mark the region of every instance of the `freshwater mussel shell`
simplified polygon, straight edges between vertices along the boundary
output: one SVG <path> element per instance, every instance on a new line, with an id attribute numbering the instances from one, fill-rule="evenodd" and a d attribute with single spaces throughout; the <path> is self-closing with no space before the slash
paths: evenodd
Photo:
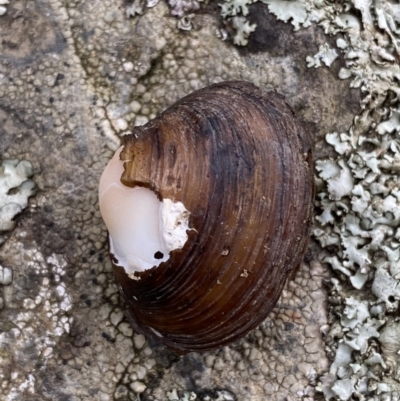
<path id="1" fill-rule="evenodd" d="M 125 161 L 122 183 L 128 187 L 143 186 L 150 188 L 160 197 L 182 202 L 190 212 L 190 225 L 189 238 L 182 250 L 172 250 L 169 260 L 157 267 L 139 274 L 140 280 L 132 280 L 119 265 L 113 264 L 114 275 L 127 303 L 129 318 L 135 329 L 180 353 L 213 349 L 237 340 L 264 320 L 277 302 L 287 279 L 300 264 L 307 247 L 311 227 L 313 196 L 313 182 L 310 137 L 282 96 L 274 92 L 263 92 L 251 83 L 238 81 L 215 84 L 190 94 L 182 99 L 144 126 L 134 128 L 132 134 L 124 138 L 124 147 L 120 158 Z"/>

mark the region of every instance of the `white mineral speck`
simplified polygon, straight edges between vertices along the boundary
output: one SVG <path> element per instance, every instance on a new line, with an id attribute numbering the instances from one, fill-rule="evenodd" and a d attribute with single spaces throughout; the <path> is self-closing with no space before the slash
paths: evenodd
<path id="1" fill-rule="evenodd" d="M 119 374 L 125 371 L 125 366 L 120 362 L 118 362 L 115 368 L 115 373 Z"/>
<path id="2" fill-rule="evenodd" d="M 12 280 L 12 272 L 11 268 L 6 267 L 2 267 L 0 264 L 0 284 L 7 285 L 11 284 Z"/>
<path id="3" fill-rule="evenodd" d="M 141 126 L 147 124 L 149 120 L 146 116 L 137 116 L 135 120 L 135 124 L 133 125 L 137 126 Z"/>
<path id="4" fill-rule="evenodd" d="M 252 361 L 257 360 L 261 360 L 262 358 L 262 353 L 256 348 L 252 348 L 250 353 L 249 360 Z"/>
<path id="5" fill-rule="evenodd" d="M 29 298 L 25 298 L 27 299 L 24 299 L 23 303 L 23 307 L 26 309 L 32 309 L 36 307 L 36 306 L 35 302 L 31 299 Z"/>
<path id="6" fill-rule="evenodd" d="M 141 105 L 138 101 L 135 100 L 130 103 L 130 107 L 132 111 L 132 112 L 136 113 L 139 112 L 142 106 Z"/>
<path id="7" fill-rule="evenodd" d="M 338 40 L 337 38 L 336 44 L 338 48 L 345 49 L 348 45 L 346 41 L 344 39 L 340 38 Z"/>
<path id="8" fill-rule="evenodd" d="M 63 299 L 60 305 L 60 309 L 65 311 L 69 311 L 67 310 L 71 309 L 72 305 L 70 298 L 67 294 Z"/>
<path id="9" fill-rule="evenodd" d="M 138 381 L 134 381 L 136 382 L 131 383 L 130 388 L 137 393 L 142 393 L 146 389 L 146 385 L 142 382 Z"/>
<path id="10" fill-rule="evenodd" d="M 43 356 L 45 357 L 49 357 L 52 353 L 53 352 L 52 348 L 49 347 L 47 348 L 43 351 Z"/>
<path id="11" fill-rule="evenodd" d="M 63 297 L 64 296 L 66 291 L 65 292 L 65 287 L 62 285 L 60 285 L 56 287 L 56 291 L 59 297 Z"/>
<path id="12" fill-rule="evenodd" d="M 131 337 L 133 333 L 132 327 L 126 322 L 122 322 L 118 327 L 118 329 L 123 335 L 127 337 Z"/>
<path id="13" fill-rule="evenodd" d="M 116 121 L 116 125 L 119 130 L 126 130 L 128 128 L 128 124 L 126 120 L 122 118 L 121 118 Z"/>
<path id="14" fill-rule="evenodd" d="M 144 379 L 146 376 L 147 372 L 146 368 L 140 365 L 134 365 L 134 370 L 137 378 L 140 380 Z M 134 380 L 136 380 L 135 378 Z"/>
<path id="15" fill-rule="evenodd" d="M 127 72 L 132 72 L 134 68 L 134 66 L 132 62 L 125 62 L 123 65 L 124 70 Z"/>
<path id="16" fill-rule="evenodd" d="M 122 321 L 123 317 L 123 313 L 121 310 L 117 310 L 113 312 L 112 312 L 110 316 L 110 320 L 111 322 L 114 326 L 118 326 L 118 324 Z"/>
<path id="17" fill-rule="evenodd" d="M 142 349 L 145 344 L 146 340 L 144 336 L 141 334 L 135 334 L 134 337 L 134 344 L 136 349 Z"/>

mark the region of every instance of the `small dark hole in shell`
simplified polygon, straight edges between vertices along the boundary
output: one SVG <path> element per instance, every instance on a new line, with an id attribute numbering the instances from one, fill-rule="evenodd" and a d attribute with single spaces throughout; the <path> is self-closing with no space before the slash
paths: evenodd
<path id="1" fill-rule="evenodd" d="M 395 297 L 391 295 L 391 296 L 388 297 L 388 301 L 392 303 L 395 302 Z"/>
<path id="2" fill-rule="evenodd" d="M 165 256 L 164 255 L 162 252 L 158 251 L 154 254 L 154 258 L 157 259 L 161 259 Z"/>

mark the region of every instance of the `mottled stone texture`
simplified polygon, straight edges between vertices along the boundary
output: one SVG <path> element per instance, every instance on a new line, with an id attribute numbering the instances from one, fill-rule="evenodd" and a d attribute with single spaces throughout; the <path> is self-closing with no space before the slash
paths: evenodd
<path id="1" fill-rule="evenodd" d="M 33 164 L 37 195 L 19 217 L 11 236 L 0 249 L 0 265 L 13 270 L 13 282 L 7 286 L 0 285 L 0 400 L 138 400 L 173 400 L 175 394 L 186 400 L 195 394 L 199 400 L 275 400 L 320 399 L 314 388 L 319 375 L 326 371 L 328 364 L 321 333 L 326 320 L 324 281 L 328 274 L 315 260 L 312 252 L 287 286 L 275 310 L 263 324 L 241 341 L 215 352 L 179 357 L 164 348 L 155 348 L 132 330 L 123 316 L 124 307 L 113 278 L 107 254 L 107 234 L 98 210 L 97 185 L 102 170 L 118 145 L 120 136 L 128 132 L 133 124 L 146 122 L 181 97 L 202 86 L 227 79 L 246 79 L 264 88 L 276 90 L 284 95 L 314 136 L 316 158 L 329 154 L 329 149 L 320 142 L 327 131 L 347 129 L 359 105 L 358 93 L 335 76 L 341 60 L 331 69 L 307 70 L 305 60 L 307 55 L 314 54 L 326 39 L 315 25 L 296 33 L 269 15 L 265 5 L 252 5 L 250 17 L 259 25 L 247 48 L 239 50 L 215 35 L 220 22 L 217 10 L 210 6 L 194 17 L 192 31 L 179 31 L 165 4 L 161 3 L 133 19 L 127 19 L 123 1 L 55 0 L 12 0 L 0 22 L 0 157 L 29 160 Z"/>

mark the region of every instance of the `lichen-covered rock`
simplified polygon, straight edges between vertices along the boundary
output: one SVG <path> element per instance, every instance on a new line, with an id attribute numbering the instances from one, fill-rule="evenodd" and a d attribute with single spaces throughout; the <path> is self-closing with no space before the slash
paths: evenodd
<path id="1" fill-rule="evenodd" d="M 323 247 L 329 249 L 323 259 L 338 273 L 340 280 L 335 282 L 331 292 L 335 305 L 336 314 L 342 314 L 340 321 L 345 333 L 338 342 L 331 338 L 328 345 L 336 355 L 334 365 L 337 360 L 343 360 L 338 369 L 331 370 L 329 380 L 322 380 L 321 388 L 327 398 L 331 396 L 343 400 L 349 400 L 355 393 L 378 400 L 387 400 L 390 392 L 398 390 L 394 374 L 386 371 L 388 356 L 380 352 L 380 346 L 390 338 L 388 327 L 393 327 L 392 312 L 398 309 L 400 297 L 399 250 L 400 245 L 397 227 L 400 221 L 400 189 L 398 177 L 398 168 L 400 157 L 400 144 L 398 136 L 398 83 L 399 73 L 398 64 L 393 62 L 396 56 L 399 37 L 394 21 L 398 21 L 398 7 L 384 1 L 373 3 L 353 1 L 345 8 L 335 7 L 336 16 L 325 13 L 326 20 L 321 23 L 327 33 L 342 33 L 336 44 L 342 51 L 346 65 L 339 72 L 339 79 L 350 79 L 351 87 L 361 87 L 364 94 L 362 114 L 356 117 L 348 132 L 326 134 L 326 141 L 333 146 L 338 155 L 335 159 L 317 161 L 319 190 L 317 205 L 320 211 L 316 217 L 315 236 Z M 346 359 L 340 356 L 347 352 Z M 360 320 L 360 313 L 365 317 Z"/>
<path id="2" fill-rule="evenodd" d="M 29 159 L 35 167 L 35 180 L 41 192 L 30 200 L 30 213 L 22 213 L 11 238 L 2 246 L 1 265 L 13 270 L 12 284 L 0 286 L 0 394 L 15 400 L 43 395 L 49 399 L 146 400 L 190 399 L 209 400 L 319 400 L 325 395 L 334 399 L 350 397 L 384 399 L 397 390 L 395 376 L 398 364 L 393 352 L 392 337 L 383 330 L 395 323 L 392 312 L 397 303 L 397 230 L 398 115 L 396 6 L 393 2 L 351 2 L 332 2 L 311 0 L 251 2 L 235 0 L 237 15 L 225 16 L 226 26 L 221 30 L 221 8 L 215 2 L 203 3 L 200 10 L 185 9 L 192 29 L 180 32 L 167 2 L 146 1 L 36 1 L 12 0 L 1 18 L 0 109 L 0 152 L 3 158 Z M 284 95 L 315 137 L 318 168 L 316 180 L 319 192 L 315 235 L 326 249 L 317 263 L 312 244 L 308 261 L 288 284 L 272 316 L 240 342 L 203 356 L 193 353 L 181 358 L 155 346 L 129 328 L 106 254 L 107 234 L 99 215 L 96 192 L 100 173 L 130 127 L 146 123 L 181 97 L 201 87 L 227 79 L 246 79 L 265 89 L 274 89 Z M 236 34 L 232 24 L 235 17 L 251 29 L 240 49 L 216 37 Z M 321 67 L 307 70 L 306 59 L 320 53 Z M 365 112 L 360 114 L 359 91 L 363 89 Z M 389 291 L 381 284 L 389 277 L 392 285 Z M 331 282 L 328 264 L 335 268 Z M 339 54 L 335 61 L 327 48 Z M 135 15 L 126 15 L 131 5 Z M 182 5 L 196 2 L 175 2 Z"/>

